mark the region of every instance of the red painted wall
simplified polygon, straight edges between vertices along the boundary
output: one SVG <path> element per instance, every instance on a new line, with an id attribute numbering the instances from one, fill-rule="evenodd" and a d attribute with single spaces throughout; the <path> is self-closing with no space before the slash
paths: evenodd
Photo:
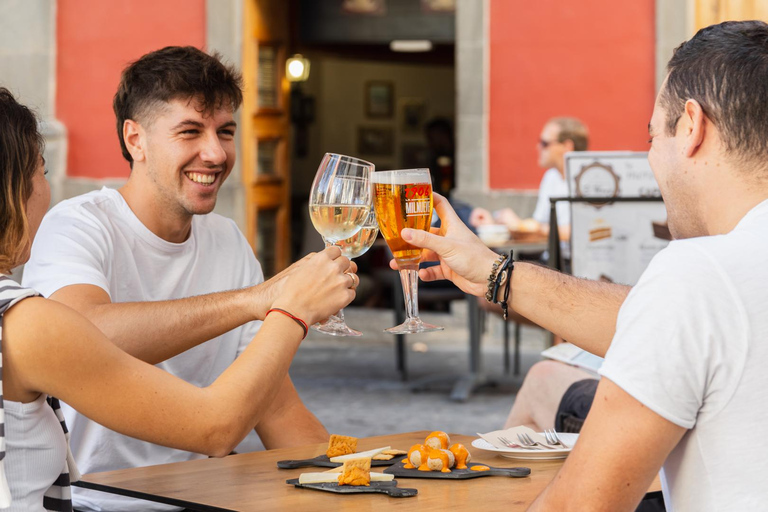
<path id="1" fill-rule="evenodd" d="M 647 128 L 655 96 L 655 19 L 654 0 L 636 0 L 629 2 L 610 0 L 580 0 L 576 3 L 557 0 L 490 0 L 490 84 L 489 159 L 490 186 L 494 189 L 512 188 L 516 189 L 537 188 L 543 172 L 538 166 L 536 146 L 542 126 L 552 116 L 569 115 L 581 118 L 591 131 L 590 150 L 647 150 Z"/>
<path id="2" fill-rule="evenodd" d="M 57 72 L 56 115 L 67 127 L 69 144 L 67 170 L 69 176 L 100 178 L 129 176 L 129 166 L 121 155 L 112 108 L 112 99 L 117 87 L 122 69 L 130 62 L 150 51 L 170 45 L 191 45 L 202 48 L 205 43 L 205 0 L 134 0 L 117 2 L 100 0 L 59 0 L 57 26 Z"/>

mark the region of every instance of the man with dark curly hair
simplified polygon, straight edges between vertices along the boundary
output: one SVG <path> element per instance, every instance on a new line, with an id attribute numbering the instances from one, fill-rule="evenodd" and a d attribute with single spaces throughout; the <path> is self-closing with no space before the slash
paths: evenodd
<path id="1" fill-rule="evenodd" d="M 191 47 L 167 47 L 145 55 L 125 69 L 113 102 L 121 151 L 132 169 L 128 181 L 118 190 L 105 188 L 59 203 L 45 216 L 24 274 L 24 284 L 81 312 L 123 350 L 203 388 L 209 385 L 245 350 L 259 328 L 282 282 L 279 276 L 263 284 L 263 274 L 251 248 L 233 221 L 212 213 L 220 187 L 231 172 L 235 159 L 235 112 L 242 102 L 240 73 L 213 56 Z M 82 472 L 86 473 L 188 460 L 202 455 L 158 446 L 120 435 L 65 407 L 73 454 Z M 267 449 L 327 440 L 327 431 L 302 403 L 288 376 L 273 382 L 275 398 L 254 427 Z M 166 506 L 77 488 L 74 493 L 75 508 L 82 510 L 174 510 Z"/>

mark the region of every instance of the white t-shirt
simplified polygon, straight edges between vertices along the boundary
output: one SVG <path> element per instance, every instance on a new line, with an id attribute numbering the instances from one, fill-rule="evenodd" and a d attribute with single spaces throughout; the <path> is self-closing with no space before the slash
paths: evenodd
<path id="1" fill-rule="evenodd" d="M 549 224 L 550 220 L 550 208 L 551 210 L 550 198 L 555 197 L 569 197 L 568 188 L 566 180 L 556 168 L 551 168 L 545 172 L 540 183 L 537 202 L 532 218 L 542 224 Z M 563 201 L 556 203 L 558 226 L 563 226 L 570 225 L 570 203 Z"/>
<path id="2" fill-rule="evenodd" d="M 45 217 L 33 244 L 31 258 L 24 268 L 23 283 L 47 297 L 65 286 L 76 284 L 90 284 L 105 289 L 113 303 L 170 300 L 246 287 L 263 281 L 262 271 L 249 245 L 233 221 L 213 213 L 193 217 L 190 237 L 183 243 L 170 243 L 154 235 L 133 213 L 118 191 L 105 188 L 59 203 Z M 62 407 L 71 435 L 71 448 L 81 474 L 190 460 L 204 456 L 140 441 L 114 432 L 90 420 L 62 403 Z M 261 322 L 250 322 L 157 365 L 161 368 L 199 387 L 209 386 L 246 347 L 258 330 Z M 134 511 L 179 509 L 73 487 L 76 508 L 87 510 Z"/>
<path id="3" fill-rule="evenodd" d="M 674 241 L 657 255 L 628 296 L 619 313 L 616 333 L 600 372 L 648 408 L 668 420 L 689 430 L 664 463 L 662 483 L 667 510 L 686 511 L 764 510 L 768 501 L 768 488 L 763 481 L 768 448 L 763 435 L 768 421 L 768 296 L 768 200 L 749 211 L 732 232 L 725 235 Z"/>

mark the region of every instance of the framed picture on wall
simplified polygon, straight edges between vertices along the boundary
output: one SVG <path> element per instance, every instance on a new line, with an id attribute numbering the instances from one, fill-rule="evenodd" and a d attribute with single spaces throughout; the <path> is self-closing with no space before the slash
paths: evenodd
<path id="1" fill-rule="evenodd" d="M 398 101 L 402 118 L 401 125 L 403 131 L 412 133 L 422 131 L 426 113 L 426 101 L 422 98 L 404 98 Z"/>
<path id="2" fill-rule="evenodd" d="M 367 116 L 373 118 L 391 118 L 393 114 L 393 106 L 394 86 L 392 82 L 388 81 L 370 81 L 366 83 L 365 96 L 365 111 Z"/>
<path id="3" fill-rule="evenodd" d="M 369 156 L 392 156 L 394 148 L 394 132 L 392 128 L 386 127 L 381 127 L 359 126 L 358 131 L 357 150 L 359 154 Z"/>

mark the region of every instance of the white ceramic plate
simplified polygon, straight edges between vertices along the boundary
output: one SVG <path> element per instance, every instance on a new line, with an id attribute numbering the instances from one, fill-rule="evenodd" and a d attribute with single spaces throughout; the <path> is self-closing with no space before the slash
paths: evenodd
<path id="1" fill-rule="evenodd" d="M 481 438 L 473 440 L 471 445 L 476 448 L 490 452 L 493 452 L 505 458 L 531 460 L 545 460 L 562 459 L 566 458 L 570 450 L 561 448 L 550 450 L 546 449 L 538 450 L 534 450 L 518 448 L 497 448 Z M 562 441 L 571 447 L 575 444 L 580 434 L 568 433 L 558 433 Z"/>

